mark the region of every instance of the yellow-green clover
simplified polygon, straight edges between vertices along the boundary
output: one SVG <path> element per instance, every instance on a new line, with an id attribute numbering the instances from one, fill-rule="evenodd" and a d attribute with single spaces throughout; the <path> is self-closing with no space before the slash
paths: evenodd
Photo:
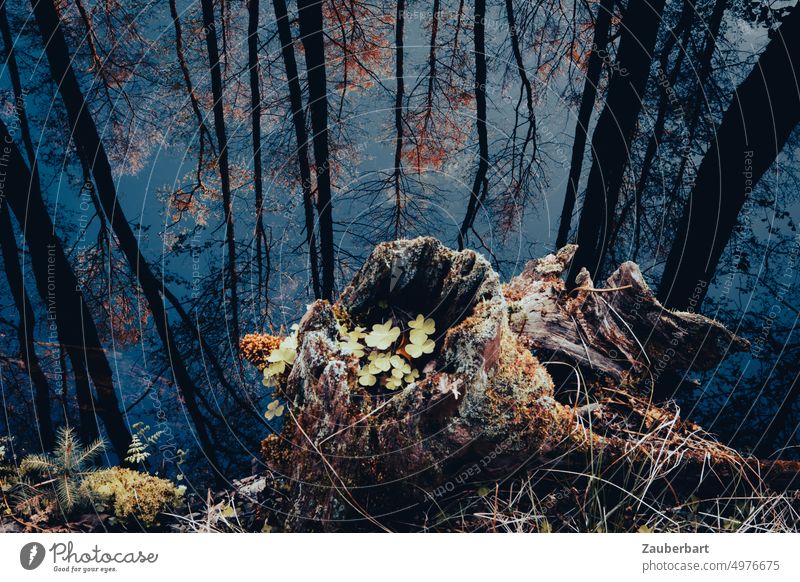
<path id="1" fill-rule="evenodd" d="M 367 387 L 376 385 L 377 379 L 376 374 L 379 372 L 373 367 L 372 363 L 368 365 L 363 367 L 358 370 L 358 382 L 361 386 L 365 386 Z"/>
<path id="2" fill-rule="evenodd" d="M 346 341 L 339 342 L 338 346 L 341 351 L 346 355 L 354 355 L 359 358 L 363 357 L 365 354 L 363 345 L 359 343 L 358 339 L 357 339 L 352 336 L 348 336 Z"/>
<path id="3" fill-rule="evenodd" d="M 340 341 L 338 345 L 339 349 L 346 355 L 352 354 L 361 359 L 365 354 L 364 347 L 359 340 L 366 337 L 365 328 L 361 327 L 357 327 L 352 331 L 347 329 L 346 326 L 340 326 L 339 329 L 340 335 L 343 341 Z"/>
<path id="4" fill-rule="evenodd" d="M 406 374 L 411 373 L 411 368 L 409 364 L 402 357 L 398 355 L 394 355 L 390 358 L 390 362 L 392 369 L 391 373 L 393 376 L 402 378 Z"/>
<path id="5" fill-rule="evenodd" d="M 386 372 L 390 370 L 392 366 L 390 353 L 381 352 L 371 352 L 368 357 L 370 364 L 369 364 L 375 371 L 375 373 L 382 372 Z"/>
<path id="6" fill-rule="evenodd" d="M 401 357 L 397 355 L 393 355 L 390 359 L 391 369 L 390 376 L 386 378 L 385 383 L 386 388 L 392 390 L 396 390 L 403 387 L 403 379 L 412 372 L 411 366 Z"/>
<path id="7" fill-rule="evenodd" d="M 372 331 L 366 335 L 365 340 L 367 346 L 381 350 L 388 349 L 398 338 L 401 332 L 400 328 L 392 325 L 392 321 L 389 320 L 381 324 L 377 324 L 373 325 Z"/>
<path id="8" fill-rule="evenodd" d="M 387 377 L 385 381 L 385 387 L 390 390 L 396 390 L 402 388 L 402 377 L 397 377 L 393 375 Z"/>
<path id="9" fill-rule="evenodd" d="M 413 358 L 419 358 L 424 354 L 428 354 L 432 353 L 435 347 L 435 344 L 422 329 L 413 329 L 409 335 L 409 342 L 405 347 L 405 351 Z"/>
<path id="10" fill-rule="evenodd" d="M 338 329 L 341 339 L 353 339 L 357 340 L 366 337 L 365 328 L 358 326 L 353 330 L 349 330 L 346 325 L 340 325 Z"/>
<path id="11" fill-rule="evenodd" d="M 295 361 L 297 354 L 297 338 L 295 332 L 283 339 L 277 348 L 272 351 L 267 359 L 268 364 L 265 368 L 263 373 L 264 375 L 263 384 L 268 387 L 274 386 L 277 377 L 285 372 L 287 365 L 291 366 Z"/>
<path id="12" fill-rule="evenodd" d="M 279 373 L 283 373 L 288 365 L 292 365 L 296 359 L 297 353 L 297 337 L 293 334 L 282 340 L 278 348 L 272 351 L 268 357 L 267 361 L 274 365 L 274 369 Z"/>
<path id="13" fill-rule="evenodd" d="M 409 373 L 406 374 L 403 379 L 408 384 L 415 382 L 420 376 L 420 372 L 416 368 L 412 368 Z"/>
<path id="14" fill-rule="evenodd" d="M 285 408 L 278 400 L 273 400 L 268 406 L 266 411 L 265 416 L 267 420 L 273 420 L 274 418 L 282 416 Z"/>
<path id="15" fill-rule="evenodd" d="M 428 336 L 435 333 L 435 324 L 434 320 L 429 318 L 425 318 L 421 313 L 416 318 L 408 323 L 409 327 L 413 330 L 417 330 L 423 333 Z"/>

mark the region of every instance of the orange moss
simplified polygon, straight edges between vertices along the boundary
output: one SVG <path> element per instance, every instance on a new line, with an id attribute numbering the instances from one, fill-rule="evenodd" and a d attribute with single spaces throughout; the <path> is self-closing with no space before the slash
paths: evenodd
<path id="1" fill-rule="evenodd" d="M 280 344 L 282 337 L 265 334 L 254 333 L 247 334 L 240 339 L 239 347 L 243 358 L 255 366 L 258 370 L 263 370 L 267 364 L 267 359 L 272 351 L 277 348 Z"/>
<path id="2" fill-rule="evenodd" d="M 509 287 L 508 285 L 502 285 L 502 292 L 507 301 L 514 302 L 521 300 L 526 294 L 523 289 Z"/>

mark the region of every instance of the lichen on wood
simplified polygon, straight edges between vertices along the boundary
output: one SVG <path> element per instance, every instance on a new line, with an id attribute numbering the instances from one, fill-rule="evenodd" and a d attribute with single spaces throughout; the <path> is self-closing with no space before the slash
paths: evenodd
<path id="1" fill-rule="evenodd" d="M 436 502 L 435 492 L 460 486 L 474 476 L 463 468 L 478 466 L 481 481 L 522 470 L 539 460 L 602 452 L 610 463 L 615 459 L 646 463 L 654 450 L 675 451 L 675 463 L 702 468 L 706 454 L 716 469 L 759 471 L 765 467 L 748 462 L 663 408 L 655 405 L 643 394 L 663 370 L 701 370 L 717 364 L 728 352 L 747 348 L 747 343 L 710 319 L 691 313 L 670 312 L 657 303 L 635 263 L 624 263 L 599 290 L 583 271 L 573 292 L 566 291 L 561 276 L 574 255 L 574 245 L 531 263 L 505 286 L 486 260 L 472 250 L 452 251 L 431 237 L 379 244 L 334 305 L 320 300 L 308 307 L 297 328 L 297 356 L 286 378 L 276 386 L 288 409 L 282 430 L 264 440 L 262 450 L 272 488 L 281 490 L 273 516 L 281 530 L 354 529 L 356 524 L 383 529 L 420 519 L 419 507 Z M 397 392 L 358 385 L 359 358 L 340 349 L 339 336 L 341 325 L 369 327 L 384 321 L 407 321 L 412 313 L 435 319 L 437 338 L 420 377 Z M 594 404 L 575 406 L 559 398 L 549 370 L 535 355 L 585 371 L 596 391 Z M 667 435 L 662 435 L 658 418 L 674 418 Z M 685 461 L 678 457 L 689 449 L 696 450 Z M 629 408 L 627 416 L 619 411 L 621 400 Z"/>

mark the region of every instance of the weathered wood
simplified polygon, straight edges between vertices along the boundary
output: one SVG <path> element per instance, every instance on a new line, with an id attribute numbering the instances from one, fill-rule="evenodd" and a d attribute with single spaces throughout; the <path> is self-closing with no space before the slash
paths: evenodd
<path id="1" fill-rule="evenodd" d="M 431 237 L 379 244 L 334 305 L 322 300 L 311 305 L 299 324 L 297 357 L 287 377 L 279 383 L 278 394 L 287 400 L 284 428 L 264 441 L 262 447 L 271 485 L 263 491 L 280 491 L 273 517 L 286 530 L 384 528 L 413 522 L 417 506 L 436 502 L 437 492 L 449 491 L 473 480 L 505 478 L 536 463 L 601 454 L 604 466 L 622 462 L 646 464 L 658 457 L 701 480 L 705 465 L 716 475 L 743 473 L 748 483 L 773 466 L 750 460 L 704 436 L 698 426 L 682 421 L 674 411 L 656 406 L 636 391 L 659 370 L 704 369 L 719 362 L 728 351 L 747 348 L 747 343 L 711 320 L 696 314 L 671 312 L 658 305 L 635 264 L 626 263 L 610 277 L 605 288 L 597 290 L 584 272 L 574 293 L 565 293 L 562 275 L 574 253 L 574 246 L 528 264 L 523 273 L 504 287 L 486 259 L 472 251 L 453 252 Z M 436 320 L 436 346 L 417 381 L 396 392 L 358 385 L 358 357 L 345 354 L 339 343 L 339 325 L 368 327 L 392 317 L 401 323 L 420 313 Z M 596 378 L 594 402 L 573 407 L 558 401 L 548 369 L 530 351 L 591 371 Z M 779 467 L 781 480 L 797 472 L 796 465 Z M 726 487 L 726 480 L 715 480 L 712 488 Z"/>
<path id="2" fill-rule="evenodd" d="M 682 370 L 702 371 L 711 369 L 720 363 L 728 354 L 749 349 L 749 343 L 729 331 L 719 323 L 696 313 L 671 311 L 661 305 L 646 283 L 637 265 L 632 262 L 623 263 L 608 279 L 604 287 L 597 289 L 585 269 L 581 271 L 576 280 L 578 287 L 568 293 L 561 277 L 569 266 L 576 249 L 575 245 L 568 245 L 555 254 L 528 263 L 522 273 L 510 281 L 504 291 L 510 302 L 511 316 L 510 325 L 542 359 L 561 361 L 579 368 L 590 377 L 606 377 L 647 390 L 656 384 L 665 371 Z"/>

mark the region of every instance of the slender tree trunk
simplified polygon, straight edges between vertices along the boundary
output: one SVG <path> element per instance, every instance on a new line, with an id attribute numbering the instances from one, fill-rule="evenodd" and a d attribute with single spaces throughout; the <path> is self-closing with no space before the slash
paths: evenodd
<path id="1" fill-rule="evenodd" d="M 707 96 L 705 90 L 705 83 L 710 75 L 716 45 L 723 17 L 730 0 L 717 0 L 708 22 L 704 47 L 697 66 L 696 88 L 688 124 L 689 129 L 685 153 L 682 157 L 679 168 L 675 175 L 670 197 L 675 198 L 680 192 L 684 174 L 692 156 L 692 147 L 694 143 L 703 104 L 707 102 Z"/>
<path id="2" fill-rule="evenodd" d="M 183 39 L 183 33 L 179 15 L 177 11 L 176 0 L 169 0 L 170 10 L 176 37 L 176 54 L 189 98 L 191 107 L 197 121 L 200 140 L 200 163 L 202 166 L 203 158 L 204 144 L 207 139 L 210 147 L 214 150 L 213 140 L 206 124 L 194 86 L 186 60 Z"/>
<path id="3" fill-rule="evenodd" d="M 335 265 L 334 250 L 331 183 L 328 135 L 328 115 L 327 82 L 323 28 L 322 2 L 318 0 L 298 0 L 300 33 L 305 55 L 309 94 L 309 105 L 313 135 L 313 145 L 316 170 L 317 198 L 316 202 L 319 219 L 321 265 L 322 269 L 321 294 L 324 299 L 332 300 L 334 285 L 334 269 Z"/>
<path id="4" fill-rule="evenodd" d="M 436 56 L 439 22 L 440 0 L 434 0 L 432 10 L 431 24 L 430 47 L 428 59 L 428 80 L 426 97 L 425 120 L 425 128 L 432 117 L 433 108 L 433 96 L 437 73 L 437 60 Z"/>
<path id="5" fill-rule="evenodd" d="M 404 82 L 404 26 L 405 0 L 398 0 L 396 10 L 395 48 L 396 54 L 396 90 L 394 107 L 395 111 L 395 128 L 396 132 L 395 145 L 393 183 L 395 199 L 395 214 L 394 239 L 400 238 L 401 232 L 404 199 L 402 191 L 402 156 L 404 132 L 403 127 L 403 103 L 405 91 Z"/>
<path id="6" fill-rule="evenodd" d="M 222 77 L 214 12 L 214 0 L 201 0 L 204 31 L 210 67 L 214 123 L 219 153 L 218 158 L 223 207 L 226 230 L 225 234 L 228 258 L 227 269 L 230 292 L 231 324 L 234 345 L 238 345 L 240 335 L 239 316 L 238 285 L 234 221 L 232 211 L 232 197 L 230 179 L 228 139 L 225 124 Z"/>
<path id="7" fill-rule="evenodd" d="M 422 126 L 419 132 L 424 136 L 423 139 L 427 139 L 433 116 L 435 86 L 437 81 L 437 41 L 439 30 L 439 22 L 440 0 L 434 0 L 432 5 L 428 62 L 427 88 L 426 90 L 424 106 L 422 113 Z M 415 169 L 419 174 L 423 165 L 422 155 L 425 150 L 421 147 L 422 143 L 413 132 L 409 136 L 414 145 Z"/>
<path id="8" fill-rule="evenodd" d="M 112 446 L 119 457 L 125 457 L 131 437 L 121 412 L 114 386 L 112 370 L 100 341 L 98 332 L 84 299 L 79 290 L 79 284 L 57 237 L 37 181 L 33 181 L 32 176 L 6 125 L 0 120 L 0 142 L 4 143 L 7 149 L 0 158 L 0 164 L 8 167 L 6 187 L 7 203 L 20 224 L 27 246 L 37 290 L 46 307 L 49 333 L 56 335 L 68 353 L 76 380 L 77 397 L 81 422 L 81 439 L 95 439 L 99 433 L 94 414 L 101 418 Z M 87 371 L 97 391 L 97 400 L 93 399 L 88 382 Z"/>
<path id="9" fill-rule="evenodd" d="M 306 241 L 308 246 L 311 272 L 312 285 L 315 298 L 319 299 L 322 295 L 319 270 L 319 263 L 315 233 L 315 224 L 311 175 L 308 146 L 309 140 L 307 132 L 305 112 L 302 102 L 302 90 L 300 84 L 285 0 L 273 0 L 273 7 L 275 13 L 289 93 L 293 124 L 298 148 L 297 155 L 300 173 L 305 221 Z"/>
<path id="10" fill-rule="evenodd" d="M 556 243 L 556 250 L 567 244 L 582 171 L 585 148 L 591 116 L 595 105 L 597 93 L 603 66 L 603 58 L 607 53 L 610 31 L 610 26 L 615 0 L 601 0 L 598 6 L 592 47 L 588 62 L 585 81 L 575 129 L 567 187 L 561 214 L 559 228 Z"/>
<path id="11" fill-rule="evenodd" d="M 487 71 L 485 48 L 485 22 L 486 4 L 485 0 L 475 0 L 474 17 L 475 86 L 474 91 L 476 103 L 476 123 L 479 145 L 479 154 L 478 165 L 471 192 L 465 216 L 460 229 L 458 240 L 458 246 L 460 250 L 464 248 L 469 230 L 473 227 L 479 207 L 485 200 L 488 190 L 487 178 L 488 166 L 488 138 L 486 120 L 486 93 Z"/>
<path id="12" fill-rule="evenodd" d="M 194 425 L 202 450 L 215 470 L 219 470 L 215 452 L 206 422 L 200 411 L 194 386 L 169 325 L 168 315 L 161 297 L 163 284 L 152 271 L 141 253 L 135 236 L 119 204 L 109 160 L 96 128 L 73 70 L 70 65 L 70 56 L 52 0 L 33 0 L 34 13 L 43 37 L 52 75 L 57 84 L 69 117 L 74 142 L 80 155 L 89 160 L 99 199 L 105 213 L 119 242 L 119 246 L 137 277 L 148 306 L 153 315 L 155 327 L 166 350 L 178 388 Z"/>
<path id="13" fill-rule="evenodd" d="M 735 90 L 733 100 L 724 115 L 708 151 L 702 161 L 668 257 L 659 288 L 659 297 L 664 304 L 674 309 L 698 308 L 705 296 L 722 254 L 736 227 L 741 209 L 761 177 L 773 163 L 800 119 L 800 9 L 795 8 L 786 18 L 748 76 Z"/>
<path id="14" fill-rule="evenodd" d="M 630 2 L 621 22 L 621 38 L 614 70 L 611 76 L 606 103 L 595 128 L 592 140 L 592 163 L 579 224 L 577 242 L 578 248 L 568 279 L 571 287 L 580 268 L 585 267 L 595 279 L 607 249 L 608 236 L 615 223 L 615 213 L 625 170 L 628 164 L 630 148 L 636 129 L 652 61 L 658 31 L 665 0 Z"/>
<path id="15" fill-rule="evenodd" d="M 251 111 L 253 151 L 254 182 L 256 214 L 255 234 L 256 244 L 256 258 L 258 273 L 258 295 L 255 305 L 260 316 L 260 308 L 262 300 L 267 296 L 264 287 L 264 262 L 263 253 L 268 252 L 263 220 L 263 189 L 261 143 L 261 116 L 260 73 L 258 48 L 259 0 L 248 0 L 248 58 L 251 98 Z"/>
<path id="16" fill-rule="evenodd" d="M 16 51 L 7 17 L 6 2 L 0 2 L 0 30 L 7 55 L 6 60 L 15 100 L 15 110 L 20 126 L 23 142 L 31 169 L 32 179 L 39 183 L 38 166 L 32 139 L 30 129 L 16 55 Z"/>
<path id="17" fill-rule="evenodd" d="M 54 443 L 54 435 L 51 417 L 50 388 L 36 352 L 33 331 L 35 327 L 35 316 L 25 287 L 23 274 L 20 266 L 18 250 L 7 205 L 3 204 L 0 210 L 0 243 L 8 285 L 19 317 L 18 336 L 21 356 L 34 397 L 34 407 L 39 439 L 43 451 L 52 450 Z"/>
<path id="18" fill-rule="evenodd" d="M 636 185 L 636 189 L 630 204 L 635 208 L 635 226 L 633 260 L 638 260 L 641 235 L 641 224 L 643 216 L 643 198 L 664 132 L 668 110 L 674 105 L 676 97 L 674 91 L 686 55 L 687 45 L 692 28 L 693 16 L 696 8 L 693 1 L 685 0 L 681 15 L 678 22 L 666 39 L 660 55 L 658 69 L 658 83 L 660 87 L 660 98 L 655 122 L 649 138 Z M 615 243 L 616 235 L 628 215 L 627 209 L 621 213 L 611 238 L 611 246 Z M 669 75 L 666 74 L 669 67 L 669 57 L 677 43 L 678 51 Z"/>
<path id="19" fill-rule="evenodd" d="M 536 156 L 536 119 L 533 108 L 533 89 L 525 68 L 519 41 L 517 26 L 513 5 L 513 0 L 505 0 L 505 9 L 507 22 L 509 27 L 512 52 L 514 56 L 516 66 L 525 94 L 527 113 L 527 126 L 526 137 L 523 144 L 521 155 L 524 155 L 527 147 L 529 143 L 533 143 L 533 155 Z M 516 108 L 517 116 L 519 109 L 519 102 Z"/>
<path id="20" fill-rule="evenodd" d="M 48 451 L 54 447 L 54 435 L 50 411 L 50 387 L 35 350 L 34 331 L 36 323 L 34 314 L 24 282 L 23 272 L 19 262 L 18 247 L 15 239 L 8 208 L 4 201 L 0 200 L 0 241 L 9 286 L 19 317 L 19 342 L 22 358 L 35 393 L 34 401 L 37 419 L 38 433 L 43 450 Z M 39 179 L 35 153 L 31 137 L 14 45 L 8 22 L 5 1 L 0 6 L 0 31 L 7 54 L 6 63 L 10 75 L 15 102 L 15 108 L 26 152 L 31 168 L 31 179 L 39 184 Z"/>

